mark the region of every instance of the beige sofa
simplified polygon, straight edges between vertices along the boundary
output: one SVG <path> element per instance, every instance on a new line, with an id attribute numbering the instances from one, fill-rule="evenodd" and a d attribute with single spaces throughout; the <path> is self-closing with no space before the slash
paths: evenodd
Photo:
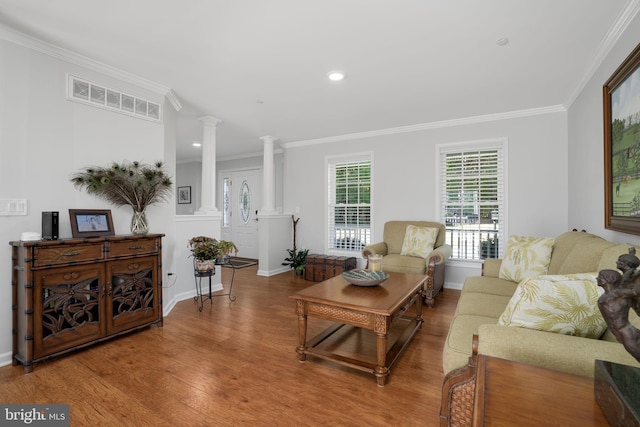
<path id="1" fill-rule="evenodd" d="M 498 278 L 501 259 L 487 259 L 484 263 L 482 276 L 468 277 L 465 281 L 443 350 L 443 369 L 446 374 L 467 364 L 472 353 L 473 336 L 478 335 L 478 353 L 589 377 L 594 376 L 594 360 L 599 359 L 634 366 L 640 365 L 608 331 L 599 339 L 592 339 L 509 326 L 503 326 L 496 324 L 515 291 L 517 283 Z M 565 274 L 597 272 L 603 269 L 615 269 L 618 256 L 627 253 L 631 245 L 614 243 L 588 233 L 572 231 L 558 236 L 554 242 L 548 274 Z M 640 320 L 632 310 L 629 316 L 633 324 L 640 327 Z"/>
<path id="2" fill-rule="evenodd" d="M 429 306 L 433 306 L 435 302 L 435 297 L 442 288 L 445 280 L 445 261 L 452 256 L 452 247 L 445 243 L 445 225 L 437 222 L 421 221 L 390 221 L 385 223 L 383 234 L 383 241 L 363 247 L 362 256 L 368 260 L 369 256 L 375 254 L 383 255 L 382 262 L 382 270 L 388 272 L 398 272 L 420 274 L 427 274 L 427 279 L 424 286 L 425 303 Z M 423 227 L 439 228 L 433 251 L 425 258 L 400 255 L 406 231 L 408 225 Z"/>

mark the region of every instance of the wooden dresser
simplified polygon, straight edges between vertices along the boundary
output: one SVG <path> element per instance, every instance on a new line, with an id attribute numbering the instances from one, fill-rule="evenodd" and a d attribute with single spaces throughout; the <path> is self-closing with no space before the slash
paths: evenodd
<path id="1" fill-rule="evenodd" d="M 163 234 L 150 234 L 141 236 L 133 235 L 47 241 L 11 241 L 12 251 L 13 365 L 22 364 L 26 373 L 33 371 L 33 363 L 137 329 L 153 324 L 162 325 L 162 265 L 161 242 Z"/>

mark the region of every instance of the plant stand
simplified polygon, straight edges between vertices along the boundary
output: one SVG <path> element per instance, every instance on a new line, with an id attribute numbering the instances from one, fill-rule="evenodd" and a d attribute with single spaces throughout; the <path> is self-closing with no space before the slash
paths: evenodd
<path id="1" fill-rule="evenodd" d="M 212 278 L 215 274 L 215 268 L 211 270 L 207 271 L 201 271 L 195 268 L 194 264 L 194 276 L 196 288 L 196 296 L 194 297 L 194 301 L 199 302 L 199 311 L 202 311 L 204 302 L 205 299 L 209 299 L 211 304 L 212 304 L 214 297 L 228 296 L 230 302 L 236 301 L 236 297 L 232 295 L 233 279 L 233 275 L 230 285 L 229 292 L 222 294 L 212 294 Z M 208 278 L 208 283 L 209 291 L 207 295 L 202 292 L 202 278 Z M 223 268 L 226 265 L 222 264 Z"/>

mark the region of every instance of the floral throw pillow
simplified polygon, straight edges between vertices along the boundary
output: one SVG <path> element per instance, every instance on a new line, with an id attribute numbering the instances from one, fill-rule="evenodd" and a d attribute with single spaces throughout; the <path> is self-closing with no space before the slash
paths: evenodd
<path id="1" fill-rule="evenodd" d="M 526 279 L 520 283 L 505 310 L 499 319 L 498 324 L 508 326 L 514 326 L 557 333 L 598 339 L 608 327 L 598 307 L 597 300 L 604 291 L 601 287 L 597 286 L 596 273 L 586 273 L 584 274 L 556 275 L 547 275 Z"/>
<path id="2" fill-rule="evenodd" d="M 510 236 L 507 243 L 504 256 L 502 260 L 499 272 L 499 278 L 513 281 L 518 283 L 524 279 L 535 276 L 547 274 L 551 256 L 554 240 L 550 238 L 542 238 L 518 236 Z"/>
<path id="3" fill-rule="evenodd" d="M 438 235 L 439 228 L 423 227 L 408 225 L 405 234 L 401 251 L 401 255 L 411 256 L 425 258 L 433 251 L 435 242 Z"/>

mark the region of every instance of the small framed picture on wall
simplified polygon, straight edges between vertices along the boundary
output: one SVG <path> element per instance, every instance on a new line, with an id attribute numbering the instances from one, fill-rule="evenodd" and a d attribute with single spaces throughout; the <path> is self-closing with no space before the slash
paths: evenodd
<path id="1" fill-rule="evenodd" d="M 183 187 L 178 187 L 178 204 L 191 204 L 191 186 L 181 186 Z"/>

